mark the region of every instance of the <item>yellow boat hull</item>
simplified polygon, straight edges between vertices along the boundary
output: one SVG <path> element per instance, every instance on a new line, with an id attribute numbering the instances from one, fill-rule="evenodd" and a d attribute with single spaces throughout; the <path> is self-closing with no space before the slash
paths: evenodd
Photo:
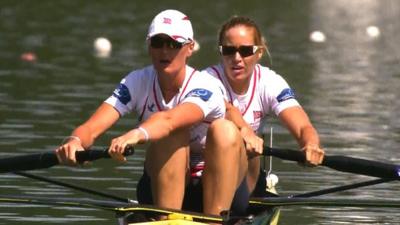
<path id="1" fill-rule="evenodd" d="M 206 225 L 207 223 L 196 222 L 194 221 L 182 219 L 166 219 L 168 220 L 153 221 L 134 223 L 129 223 L 129 225 Z"/>
<path id="2" fill-rule="evenodd" d="M 200 219 L 205 220 L 200 222 L 198 216 L 194 214 L 193 215 L 184 213 L 171 213 L 164 216 L 167 217 L 162 220 L 146 221 L 142 221 L 123 223 L 121 224 L 128 225 L 208 225 L 209 223 L 224 224 L 227 222 L 222 219 L 217 219 L 213 217 L 204 217 Z M 250 219 L 245 219 L 242 221 L 238 221 L 234 224 L 243 225 L 277 225 L 279 220 L 280 210 L 279 208 L 274 208 L 263 212 L 258 215 L 256 215 Z"/>

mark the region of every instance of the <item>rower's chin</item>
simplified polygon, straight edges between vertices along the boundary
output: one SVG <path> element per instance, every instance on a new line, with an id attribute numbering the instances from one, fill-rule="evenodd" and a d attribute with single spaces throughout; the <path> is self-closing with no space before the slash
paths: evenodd
<path id="1" fill-rule="evenodd" d="M 245 76 L 244 69 L 234 69 L 236 70 L 231 70 L 231 74 L 232 78 L 236 79 L 240 79 L 244 77 Z"/>

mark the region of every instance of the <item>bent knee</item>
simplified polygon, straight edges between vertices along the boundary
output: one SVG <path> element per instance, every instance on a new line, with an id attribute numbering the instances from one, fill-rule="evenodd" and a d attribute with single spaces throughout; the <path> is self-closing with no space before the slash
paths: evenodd
<path id="1" fill-rule="evenodd" d="M 216 119 L 218 120 L 214 120 L 209 127 L 208 134 L 214 136 L 222 136 L 226 138 L 234 138 L 236 139 L 240 134 L 238 129 L 236 125 L 231 121 L 224 119 Z"/>
<path id="2" fill-rule="evenodd" d="M 209 127 L 207 136 L 207 140 L 211 141 L 216 145 L 223 147 L 223 146 L 228 147 L 238 147 L 242 144 L 242 140 L 238 127 L 231 121 L 224 119 L 218 119 L 214 121 L 213 121 Z"/>

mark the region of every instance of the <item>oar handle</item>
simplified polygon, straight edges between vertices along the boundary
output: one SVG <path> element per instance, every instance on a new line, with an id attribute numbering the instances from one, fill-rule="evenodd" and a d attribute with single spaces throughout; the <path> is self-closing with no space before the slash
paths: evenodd
<path id="1" fill-rule="evenodd" d="M 110 158 L 110 156 L 108 152 L 108 147 L 107 149 L 101 150 L 96 150 L 78 151 L 76 153 L 76 157 L 77 161 L 81 163 L 85 161 L 92 161 L 103 158 Z M 134 148 L 132 147 L 127 147 L 125 150 L 123 155 L 125 156 L 129 156 L 133 154 L 134 154 Z"/>
<path id="2" fill-rule="evenodd" d="M 265 146 L 264 148 L 263 155 L 269 156 L 273 156 L 281 159 L 286 160 L 298 162 L 305 162 L 305 157 L 304 153 L 298 150 L 285 149 L 279 148 L 273 148 Z"/>
<path id="3" fill-rule="evenodd" d="M 19 156 L 4 158 L 0 158 L 0 173 L 3 173 L 15 171 L 29 170 L 40 169 L 48 168 L 60 164 L 54 151 L 50 152 L 38 153 L 30 154 Z M 102 158 L 110 158 L 110 155 L 108 153 L 108 149 L 100 150 L 96 150 L 92 149 L 94 150 L 78 151 L 76 153 L 76 158 L 78 162 L 93 161 Z M 128 156 L 133 154 L 135 150 L 131 147 L 129 147 L 124 151 L 124 156 Z"/>
<path id="4" fill-rule="evenodd" d="M 400 179 L 400 166 L 392 164 L 369 160 L 350 157 L 346 156 L 332 155 L 325 155 L 323 160 L 322 165 L 339 171 L 371 176 L 385 178 L 391 178 Z M 305 156 L 303 152 L 298 150 L 285 149 L 277 148 L 264 147 L 264 155 L 277 157 L 281 159 L 292 161 L 301 162 L 305 162 Z"/>

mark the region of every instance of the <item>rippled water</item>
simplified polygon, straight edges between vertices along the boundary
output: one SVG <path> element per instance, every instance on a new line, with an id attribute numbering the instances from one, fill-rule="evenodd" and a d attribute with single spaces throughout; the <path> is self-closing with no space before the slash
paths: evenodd
<path id="1" fill-rule="evenodd" d="M 176 7 L 191 16 L 197 39 L 201 48 L 191 59 L 190 64 L 199 68 L 216 63 L 218 58 L 215 45 L 218 26 L 232 14 L 249 15 L 258 22 L 268 41 L 272 57 L 272 68 L 284 76 L 296 91 L 298 97 L 320 133 L 323 144 L 329 154 L 339 154 L 399 164 L 400 124 L 400 104 L 397 100 L 400 96 L 400 47 L 398 43 L 399 32 L 400 2 L 393 0 L 278 1 L 226 2 L 203 1 L 199 3 L 170 1 L 161 3 L 150 1 L 123 2 L 119 1 L 1 1 L 0 9 L 0 157 L 4 157 L 53 150 L 75 126 L 84 121 L 111 92 L 122 77 L 133 68 L 141 68 L 149 63 L 144 40 L 148 24 L 154 15 L 163 9 Z M 139 149 L 127 164 L 121 165 L 109 160 L 100 160 L 82 168 L 55 167 L 33 173 L 128 198 L 134 198 L 137 179 L 141 173 L 144 151 Z M 23 204 L 0 203 L 0 224 L 96 224 L 115 224 L 114 214 L 105 210 L 70 207 Z M 280 224 L 398 224 L 399 209 L 377 208 L 321 207 L 284 207 L 281 214 Z M 283 196 L 371 179 L 367 177 L 343 173 L 324 168 L 308 169 L 286 161 L 273 160 L 273 169 L 280 179 L 278 190 Z M 0 194 L 26 194 L 38 196 L 75 198 L 79 197 L 96 198 L 95 196 L 8 173 L 0 175 Z M 397 181 L 330 195 L 343 197 L 393 199 L 400 200 L 398 193 L 400 186 Z M 105 148 L 111 139 L 135 125 L 134 115 L 123 119 L 96 143 L 97 148 Z M 296 148 L 296 143 L 275 119 L 270 119 L 266 127 L 274 126 L 274 146 Z M 110 57 L 103 59 L 95 57 L 93 53 L 93 40 L 101 35 L 111 39 L 113 50 Z M 327 40 L 321 44 L 309 41 L 309 33 L 317 29 L 325 33 Z M 372 25 L 379 27 L 382 34 L 375 39 L 366 35 L 366 28 Z M 34 52 L 38 59 L 34 62 L 27 62 L 19 59 L 24 52 Z M 271 60 L 265 58 L 263 64 L 271 64 Z"/>

